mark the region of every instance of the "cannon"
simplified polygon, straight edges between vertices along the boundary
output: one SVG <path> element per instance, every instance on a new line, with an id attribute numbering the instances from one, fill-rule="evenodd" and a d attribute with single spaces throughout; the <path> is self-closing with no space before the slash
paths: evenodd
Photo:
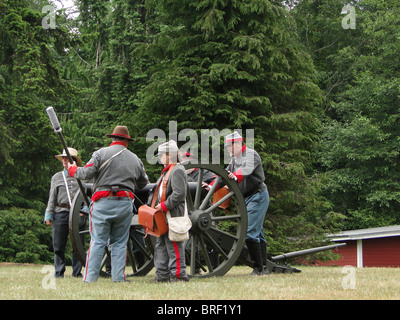
<path id="1" fill-rule="evenodd" d="M 188 183 L 187 198 L 188 213 L 192 223 L 189 240 L 185 241 L 185 257 L 189 276 L 196 277 L 223 276 L 238 261 L 251 266 L 252 264 L 244 249 L 247 227 L 247 213 L 244 199 L 236 182 L 228 178 L 227 172 L 217 165 L 203 164 L 198 165 L 186 164 L 185 169 L 197 168 L 199 172 L 197 183 Z M 138 222 L 138 216 L 134 214 L 131 221 L 130 234 L 127 246 L 127 266 L 131 271 L 126 270 L 126 276 L 143 276 L 149 273 L 154 266 L 153 257 L 155 239 L 151 236 L 145 236 L 142 226 Z M 85 205 L 89 207 L 88 189 L 83 186 L 82 182 L 78 181 L 80 191 L 73 200 L 69 220 L 69 228 L 72 247 L 79 260 L 85 265 L 86 257 L 85 243 L 89 243 L 89 230 L 87 226 L 87 220 L 84 216 L 89 214 L 82 209 Z M 49 106 L 46 110 L 55 133 L 57 133 L 69 158 L 69 162 L 74 163 L 63 137 L 61 125 L 53 108 Z M 270 272 L 289 273 L 300 271 L 287 265 L 281 266 L 268 259 L 267 266 Z M 135 194 L 134 207 L 138 208 L 142 204 L 147 202 L 149 192 L 154 185 L 150 185 Z M 102 266 L 101 275 L 108 276 L 111 267 L 109 249 L 106 245 Z M 212 173 L 215 177 L 215 182 L 208 192 L 202 186 L 202 178 L 206 170 Z M 221 181 L 227 188 L 227 194 L 216 200 L 216 188 Z M 331 249 L 326 247 L 315 249 L 321 251 Z M 306 251 L 301 254 L 307 254 L 315 251 Z M 225 205 L 228 200 L 229 205 Z"/>
<path id="2" fill-rule="evenodd" d="M 228 178 L 227 172 L 218 165 L 202 164 L 185 164 L 186 169 L 197 168 L 199 172 L 198 182 L 188 182 L 187 199 L 188 213 L 192 223 L 189 240 L 185 242 L 185 255 L 188 274 L 192 277 L 200 277 L 221 276 L 227 273 L 236 262 L 252 266 L 251 262 L 246 250 L 245 243 L 247 224 L 247 214 L 245 202 L 237 184 L 234 180 Z M 142 226 L 138 222 L 138 214 L 133 214 L 130 231 L 130 235 L 128 243 L 126 271 L 126 276 L 146 276 L 154 266 L 153 259 L 155 238 L 151 236 L 145 236 Z M 88 214 L 81 209 L 87 202 L 87 195 L 80 192 L 75 197 L 72 204 L 69 222 L 70 237 L 73 249 L 83 265 L 85 265 L 86 255 L 85 244 L 90 242 L 89 229 L 85 220 L 81 217 Z M 336 245 L 321 247 L 285 255 L 273 257 L 266 262 L 270 273 L 292 273 L 301 271 L 286 264 L 282 265 L 277 263 L 281 259 L 332 249 L 345 244 L 336 244 Z M 149 184 L 143 189 L 135 193 L 134 205 L 136 208 L 147 202 L 148 194 L 155 184 Z M 110 276 L 110 250 L 106 246 L 101 271 L 101 276 Z M 206 170 L 211 172 L 215 177 L 216 181 L 208 191 L 202 187 L 202 177 Z M 228 189 L 228 193 L 215 202 L 216 186 L 220 183 L 224 183 Z M 220 206 L 229 199 L 229 207 Z"/>

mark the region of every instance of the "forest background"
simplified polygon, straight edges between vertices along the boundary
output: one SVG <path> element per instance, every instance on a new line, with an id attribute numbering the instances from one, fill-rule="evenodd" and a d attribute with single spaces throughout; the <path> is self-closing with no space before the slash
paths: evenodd
<path id="1" fill-rule="evenodd" d="M 78 149 L 83 160 L 88 161 L 92 152 L 109 144 L 106 133 L 111 133 L 115 125 L 127 125 L 135 141 L 128 147 L 143 160 L 151 181 L 160 173 L 160 166 L 146 163 L 146 150 L 153 142 L 145 141 L 148 130 L 159 128 L 168 133 L 169 121 L 176 121 L 179 129 L 254 129 L 255 148 L 261 155 L 271 200 L 264 226 L 271 255 L 312 246 L 323 240 L 325 234 L 344 230 L 400 224 L 399 206 L 400 82 L 400 2 L 396 0 L 158 0 L 76 0 L 73 8 L 58 9 L 54 14 L 42 10 L 47 5 L 56 6 L 51 1 L 33 0 L 0 0 L 0 261 L 40 263 L 51 261 L 51 228 L 43 226 L 43 215 L 46 206 L 51 176 L 63 167 L 53 156 L 61 152 L 62 146 L 53 131 L 45 110 L 50 105 L 56 110 L 68 145 Z"/>

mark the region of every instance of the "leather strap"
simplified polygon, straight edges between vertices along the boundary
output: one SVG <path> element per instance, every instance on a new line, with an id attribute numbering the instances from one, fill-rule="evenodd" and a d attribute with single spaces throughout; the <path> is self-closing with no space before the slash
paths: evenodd
<path id="1" fill-rule="evenodd" d="M 57 203 L 57 205 L 58 207 L 70 209 L 72 207 L 68 204 L 60 203 Z"/>
<path id="2" fill-rule="evenodd" d="M 63 179 L 64 179 L 64 183 L 66 188 L 68 200 L 69 205 L 68 209 L 70 209 L 72 207 L 72 203 L 70 194 L 69 190 L 68 185 L 64 171 L 62 171 Z"/>
<path id="3" fill-rule="evenodd" d="M 163 184 L 163 191 L 161 197 L 160 202 L 164 202 L 165 201 L 166 193 L 166 188 L 170 173 L 175 166 L 177 164 L 172 164 L 170 167 L 170 168 L 164 178 L 164 179 L 161 178 L 159 183 L 153 195 L 152 204 L 151 202 L 151 207 L 154 208 L 158 193 L 159 188 L 162 182 Z"/>

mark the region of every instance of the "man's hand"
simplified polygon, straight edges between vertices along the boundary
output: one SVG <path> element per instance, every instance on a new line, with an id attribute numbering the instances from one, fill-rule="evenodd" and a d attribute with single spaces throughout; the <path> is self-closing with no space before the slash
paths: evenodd
<path id="1" fill-rule="evenodd" d="M 210 185 L 203 181 L 202 183 L 202 187 L 206 190 L 209 191 L 210 189 Z"/>
<path id="2" fill-rule="evenodd" d="M 52 226 L 52 221 L 50 220 L 46 220 L 45 222 L 47 226 Z"/>
<path id="3" fill-rule="evenodd" d="M 73 166 L 77 166 L 76 162 L 74 160 L 73 163 L 74 164 L 68 163 L 68 170 Z"/>
<path id="4" fill-rule="evenodd" d="M 232 179 L 236 181 L 239 179 L 232 173 L 232 172 L 228 171 L 228 178 Z"/>

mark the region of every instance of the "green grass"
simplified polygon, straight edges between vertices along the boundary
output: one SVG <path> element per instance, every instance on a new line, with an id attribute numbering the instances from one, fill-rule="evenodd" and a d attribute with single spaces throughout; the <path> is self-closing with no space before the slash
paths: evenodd
<path id="1" fill-rule="evenodd" d="M 303 272 L 295 274 L 274 274 L 269 276 L 255 277 L 249 276 L 250 268 L 235 266 L 224 277 L 204 278 L 196 278 L 187 283 L 172 283 L 156 284 L 148 282 L 154 277 L 154 269 L 145 277 L 131 277 L 129 283 L 114 283 L 108 278 L 100 278 L 96 283 L 84 284 L 81 279 L 71 278 L 71 268 L 68 268 L 64 279 L 51 279 L 48 270 L 52 266 L 36 266 L 32 265 L 24 266 L 0 264 L 0 300 L 77 300 L 92 299 L 115 300 L 171 300 L 183 298 L 189 300 L 320 300 L 331 300 L 400 299 L 400 269 L 392 268 L 373 268 L 355 269 L 355 284 L 354 289 L 344 289 L 342 283 L 347 274 L 342 273 L 342 267 L 299 267 Z M 46 289 L 52 282 L 56 285 Z"/>

